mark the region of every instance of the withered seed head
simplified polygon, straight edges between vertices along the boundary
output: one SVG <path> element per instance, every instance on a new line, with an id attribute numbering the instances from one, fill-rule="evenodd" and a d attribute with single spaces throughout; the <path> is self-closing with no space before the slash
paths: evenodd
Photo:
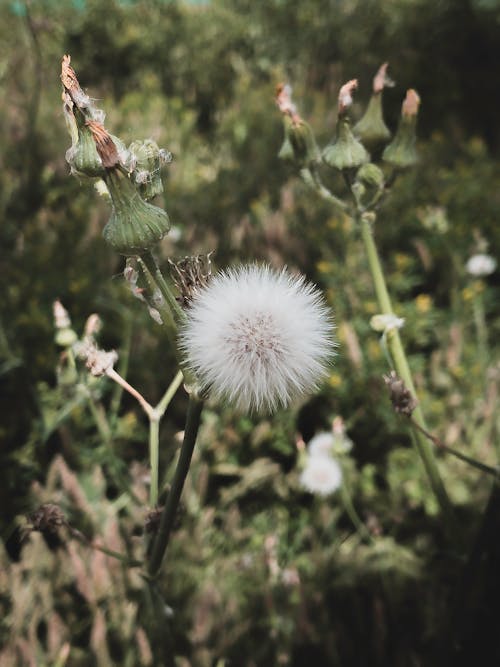
<path id="1" fill-rule="evenodd" d="M 56 504 L 47 503 L 42 505 L 28 516 L 28 520 L 31 525 L 31 530 L 44 533 L 55 534 L 60 527 L 68 524 L 65 516 L 61 509 Z"/>
<path id="2" fill-rule="evenodd" d="M 211 278 L 211 259 L 213 251 L 205 255 L 188 256 L 177 262 L 173 262 L 169 260 L 171 274 L 175 284 L 180 294 L 179 301 L 184 308 L 189 306 L 197 291 L 207 286 Z"/>
<path id="3" fill-rule="evenodd" d="M 384 375 L 384 380 L 390 391 L 390 399 L 394 409 L 398 413 L 403 414 L 410 417 L 418 404 L 417 400 L 406 387 L 404 381 L 397 375 L 395 371 L 391 371 L 389 375 Z"/>

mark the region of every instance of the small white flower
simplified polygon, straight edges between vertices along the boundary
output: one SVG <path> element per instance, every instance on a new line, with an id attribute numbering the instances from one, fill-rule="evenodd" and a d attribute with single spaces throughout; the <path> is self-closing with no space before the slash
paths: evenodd
<path id="1" fill-rule="evenodd" d="M 326 456 L 313 456 L 308 459 L 307 464 L 300 477 L 300 483 L 309 493 L 325 496 L 332 494 L 341 486 L 342 480 L 342 471 L 338 462 L 333 458 Z"/>
<path id="2" fill-rule="evenodd" d="M 476 254 L 469 258 L 466 264 L 466 269 L 469 274 L 478 277 L 489 275 L 495 271 L 497 264 L 496 260 L 492 256 L 485 254 Z"/>
<path id="3" fill-rule="evenodd" d="M 309 442 L 308 447 L 308 452 L 311 457 L 315 457 L 319 456 L 323 457 L 327 456 L 331 456 L 334 443 L 334 435 L 330 432 L 317 433 Z"/>
<path id="4" fill-rule="evenodd" d="M 397 317 L 395 314 L 378 314 L 373 316 L 370 320 L 370 325 L 373 330 L 380 332 L 386 333 L 392 330 L 396 329 L 400 329 L 404 325 L 405 319 Z"/>
<path id="5" fill-rule="evenodd" d="M 230 270 L 214 277 L 206 287 L 197 292 L 187 313 L 187 322 L 180 334 L 180 343 L 190 368 L 197 376 L 201 384 L 217 398 L 227 400 L 241 410 L 272 410 L 286 405 L 315 389 L 326 373 L 328 364 L 333 354 L 333 325 L 330 313 L 318 291 L 302 277 L 294 277 L 285 271 L 277 272 L 266 266 L 250 265 Z"/>

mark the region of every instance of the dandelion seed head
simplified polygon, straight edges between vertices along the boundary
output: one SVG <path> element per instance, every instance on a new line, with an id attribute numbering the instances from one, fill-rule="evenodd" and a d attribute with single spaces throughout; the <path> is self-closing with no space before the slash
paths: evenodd
<path id="1" fill-rule="evenodd" d="M 314 495 L 327 496 L 335 492 L 341 486 L 342 480 L 342 471 L 338 462 L 333 458 L 326 456 L 310 456 L 307 463 L 300 477 L 300 482 L 301 486 Z"/>
<path id="2" fill-rule="evenodd" d="M 201 383 L 216 398 L 225 400 L 242 411 L 270 411 L 286 406 L 315 389 L 325 375 L 334 350 L 332 317 L 318 290 L 302 277 L 295 277 L 285 271 L 278 272 L 266 266 L 250 265 L 223 272 L 213 277 L 209 285 L 198 292 L 187 312 L 187 323 L 181 332 L 180 343 L 190 367 Z"/>

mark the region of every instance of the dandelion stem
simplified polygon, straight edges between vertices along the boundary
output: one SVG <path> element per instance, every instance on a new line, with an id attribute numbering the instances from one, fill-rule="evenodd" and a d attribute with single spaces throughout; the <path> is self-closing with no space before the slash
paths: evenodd
<path id="1" fill-rule="evenodd" d="M 189 402 L 183 441 L 179 458 L 167 499 L 165 507 L 161 515 L 158 533 L 154 541 L 147 569 L 149 577 L 154 578 L 159 571 L 170 537 L 185 480 L 188 472 L 199 428 L 203 405 L 203 401 L 191 394 Z"/>
<path id="2" fill-rule="evenodd" d="M 450 528 L 450 533 L 459 534 L 452 506 L 441 478 L 433 451 L 430 444 L 422 431 L 417 429 L 413 436 L 414 443 L 423 463 L 433 491 Z M 379 257 L 374 240 L 371 224 L 368 218 L 364 216 L 358 216 L 361 228 L 361 232 L 365 248 L 378 302 L 383 314 L 394 314 Z M 416 397 L 416 392 L 406 355 L 397 329 L 392 329 L 387 335 L 387 343 L 397 372 L 411 393 Z M 413 414 L 415 423 L 426 431 L 426 425 L 421 409 L 417 406 Z"/>
<path id="3" fill-rule="evenodd" d="M 351 496 L 344 481 L 341 486 L 340 491 L 342 501 L 346 512 L 361 538 L 369 542 L 373 541 L 371 535 L 359 516 L 353 504 Z"/>

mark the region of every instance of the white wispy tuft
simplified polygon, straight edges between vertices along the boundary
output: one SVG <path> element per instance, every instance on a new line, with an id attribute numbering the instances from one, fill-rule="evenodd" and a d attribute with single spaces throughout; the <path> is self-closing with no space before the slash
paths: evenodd
<path id="1" fill-rule="evenodd" d="M 315 495 L 326 496 L 335 492 L 342 485 L 342 470 L 340 464 L 334 459 L 324 455 L 319 456 L 311 456 L 300 476 L 300 483 L 306 490 Z"/>
<path id="2" fill-rule="evenodd" d="M 332 316 L 319 291 L 303 277 L 293 276 L 285 270 L 278 272 L 267 266 L 247 265 L 216 274 L 207 287 L 198 292 L 187 312 L 188 321 L 180 333 L 180 343 L 190 367 L 201 383 L 215 397 L 227 401 L 243 411 L 271 411 L 289 404 L 314 390 L 325 375 L 334 350 Z"/>
<path id="3" fill-rule="evenodd" d="M 468 273 L 476 277 L 483 277 L 489 275 L 495 271 L 497 264 L 496 260 L 492 256 L 485 254 L 476 254 L 469 258 L 466 264 L 466 269 Z"/>

